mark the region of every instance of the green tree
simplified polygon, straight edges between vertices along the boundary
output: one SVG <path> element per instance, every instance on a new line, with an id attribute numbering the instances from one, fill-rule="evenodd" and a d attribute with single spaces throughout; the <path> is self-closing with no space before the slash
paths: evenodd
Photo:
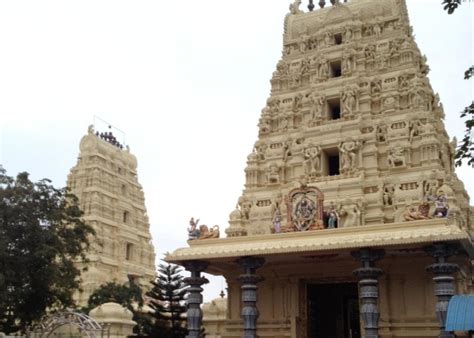
<path id="1" fill-rule="evenodd" d="M 183 280 L 185 278 L 181 275 L 182 269 L 175 265 L 171 264 L 160 264 L 158 270 L 158 275 L 155 281 L 152 281 L 153 288 L 146 294 L 150 299 L 150 306 L 154 311 L 153 316 L 155 321 L 152 329 L 149 333 L 151 337 L 158 338 L 184 338 L 187 332 L 184 326 L 184 314 L 186 310 L 185 302 L 186 286 Z"/>
<path id="2" fill-rule="evenodd" d="M 88 300 L 88 307 L 83 310 L 89 311 L 98 306 L 105 303 L 110 302 L 115 302 L 129 309 L 132 309 L 135 302 L 139 307 L 143 306 L 143 301 L 142 292 L 139 286 L 134 283 L 119 284 L 115 282 L 108 282 L 103 284 L 97 289 L 92 293 Z"/>
<path id="3" fill-rule="evenodd" d="M 94 234 L 93 229 L 81 220 L 82 213 L 79 208 L 76 197 L 68 193 L 66 188 L 58 189 L 51 185 L 51 181 L 44 179 L 35 183 L 30 181 L 28 173 L 24 172 L 17 175 L 15 179 L 7 175 L 5 170 L 0 166 L 0 331 L 7 333 L 26 330 L 27 326 L 40 319 L 47 311 L 72 306 L 73 302 L 72 294 L 80 285 L 80 272 L 73 263 L 78 259 L 86 261 L 85 254 L 89 247 L 89 237 Z"/>
<path id="4" fill-rule="evenodd" d="M 94 308 L 100 305 L 111 301 L 122 305 L 130 310 L 133 314 L 133 320 L 138 323 L 134 328 L 134 334 L 141 335 L 151 330 L 151 316 L 143 311 L 143 306 L 144 304 L 143 293 L 140 287 L 134 282 L 130 281 L 129 283 L 121 284 L 114 282 L 107 282 L 94 291 L 89 298 L 87 307 L 82 309 L 83 312 L 87 313 Z"/>
<path id="5" fill-rule="evenodd" d="M 465 108 L 460 114 L 461 118 L 465 118 L 465 131 L 463 139 L 458 143 L 456 152 L 455 161 L 455 166 L 462 166 L 463 160 L 467 160 L 467 164 L 474 167 L 474 147 L 473 138 L 474 116 L 474 100 L 470 105 Z M 461 0 L 444 0 L 442 4 L 444 8 L 449 14 L 453 14 L 456 9 L 458 9 L 461 4 Z M 465 73 L 464 78 L 467 80 L 473 76 L 474 72 L 474 66 L 471 66 Z"/>
<path id="6" fill-rule="evenodd" d="M 462 111 L 460 116 L 463 118 L 466 118 L 465 125 L 466 126 L 463 138 L 458 145 L 458 146 L 455 158 L 456 158 L 456 166 L 461 166 L 463 160 L 468 160 L 467 164 L 474 167 L 474 147 L 473 138 L 474 116 L 474 101 Z M 469 79 L 473 76 L 474 70 L 474 66 L 465 72 L 465 80 Z"/>

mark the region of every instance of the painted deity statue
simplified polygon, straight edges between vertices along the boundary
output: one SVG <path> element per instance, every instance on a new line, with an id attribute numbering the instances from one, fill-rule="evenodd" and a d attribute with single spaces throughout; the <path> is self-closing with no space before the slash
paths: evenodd
<path id="1" fill-rule="evenodd" d="M 194 240 L 199 238 L 200 234 L 200 232 L 197 226 L 199 222 L 199 220 L 198 218 L 195 222 L 194 217 L 191 217 L 190 222 L 189 220 L 188 234 L 188 240 Z"/>

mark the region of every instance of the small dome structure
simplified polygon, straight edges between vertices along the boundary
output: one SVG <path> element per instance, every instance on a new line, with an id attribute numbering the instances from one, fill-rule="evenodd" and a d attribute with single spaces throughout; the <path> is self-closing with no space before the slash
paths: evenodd
<path id="1" fill-rule="evenodd" d="M 240 211 L 237 206 L 230 214 L 229 217 L 230 221 L 240 221 L 242 216 L 241 215 L 241 211 Z"/>
<path id="2" fill-rule="evenodd" d="M 202 309 L 204 318 L 204 320 L 210 320 L 225 319 L 227 314 L 227 298 L 216 298 L 210 302 L 202 305 Z"/>
<path id="3" fill-rule="evenodd" d="M 98 306 L 90 311 L 89 315 L 99 322 L 104 323 L 104 322 L 111 323 L 129 323 L 127 324 L 135 323 L 132 319 L 134 314 L 129 310 L 117 303 L 113 302 L 109 302 Z"/>

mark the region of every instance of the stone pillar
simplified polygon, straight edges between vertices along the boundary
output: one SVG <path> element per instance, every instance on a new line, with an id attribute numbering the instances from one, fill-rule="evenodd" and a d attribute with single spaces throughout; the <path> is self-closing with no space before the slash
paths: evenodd
<path id="1" fill-rule="evenodd" d="M 383 274 L 383 270 L 374 266 L 376 261 L 384 257 L 384 251 L 381 250 L 362 249 L 351 253 L 353 257 L 362 262 L 362 267 L 353 272 L 359 279 L 360 314 L 364 325 L 364 338 L 379 338 L 378 331 L 378 327 L 380 315 L 378 307 L 379 290 L 378 287 L 378 277 Z"/>
<path id="2" fill-rule="evenodd" d="M 200 306 L 203 302 L 203 298 L 201 293 L 203 290 L 201 286 L 209 282 L 205 277 L 201 277 L 201 273 L 207 268 L 208 264 L 207 262 L 199 261 L 189 261 L 182 264 L 186 269 L 191 272 L 191 277 L 184 278 L 184 282 L 189 286 L 188 291 L 189 293 L 186 301 L 187 311 L 187 324 L 188 334 L 185 338 L 202 338 L 201 333 L 203 313 Z"/>
<path id="3" fill-rule="evenodd" d="M 445 331 L 446 320 L 449 301 L 455 293 L 455 287 L 453 274 L 459 270 L 459 266 L 454 263 L 448 263 L 447 258 L 457 252 L 456 247 L 445 243 L 437 243 L 424 249 L 428 254 L 436 259 L 436 263 L 429 265 L 425 270 L 434 274 L 433 280 L 435 285 L 434 290 L 436 296 L 438 300 L 436 306 L 436 315 L 440 325 L 440 333 L 439 338 L 452 338 L 456 337 L 455 334 Z"/>
<path id="4" fill-rule="evenodd" d="M 236 262 L 243 267 L 245 271 L 245 273 L 239 276 L 239 280 L 242 284 L 241 289 L 241 297 L 243 305 L 241 315 L 243 319 L 244 331 L 242 338 L 257 338 L 257 321 L 259 314 L 256 304 L 257 300 L 257 283 L 264 279 L 260 276 L 256 275 L 256 270 L 262 266 L 265 262 L 263 258 L 253 257 L 243 257 Z"/>

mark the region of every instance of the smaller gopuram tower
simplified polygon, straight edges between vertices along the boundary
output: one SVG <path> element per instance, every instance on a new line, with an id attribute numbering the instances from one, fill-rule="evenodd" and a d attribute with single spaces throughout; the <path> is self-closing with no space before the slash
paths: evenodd
<path id="1" fill-rule="evenodd" d="M 143 190 L 137 179 L 137 158 L 129 152 L 129 148 L 119 143 L 110 131 L 98 133 L 90 125 L 87 135 L 83 137 L 80 143 L 80 152 L 77 163 L 70 171 L 67 184 L 73 194 L 78 197 L 80 206 L 84 214 L 84 221 L 92 226 L 97 233 L 88 257 L 90 261 L 87 265 L 87 269 L 81 273 L 82 283 L 82 291 L 76 294 L 76 301 L 81 305 L 87 304 L 88 299 L 92 292 L 102 284 L 114 281 L 118 283 L 132 281 L 146 287 L 155 275 L 155 255 L 150 233 L 150 228 L 146 210 Z"/>
<path id="2" fill-rule="evenodd" d="M 259 136 L 245 166 L 246 184 L 226 229 L 227 239 L 209 239 L 209 232 L 191 220 L 189 247 L 178 249 L 167 257 L 168 261 L 181 264 L 191 272 L 188 318 L 189 338 L 200 337 L 200 293 L 207 280 L 200 273 L 205 272 L 225 276 L 228 284 L 228 307 L 227 320 L 221 333 L 221 338 L 335 338 L 456 337 L 446 330 L 448 304 L 452 296 L 473 293 L 474 224 L 468 196 L 453 167 L 456 141 L 449 138 L 443 123 L 444 111 L 439 97 L 430 84 L 427 61 L 415 42 L 404 0 L 353 0 L 309 1 L 308 11 L 303 10 L 301 0 L 294 0 L 285 19 L 282 55 L 271 78 L 271 91 L 259 118 Z"/>

